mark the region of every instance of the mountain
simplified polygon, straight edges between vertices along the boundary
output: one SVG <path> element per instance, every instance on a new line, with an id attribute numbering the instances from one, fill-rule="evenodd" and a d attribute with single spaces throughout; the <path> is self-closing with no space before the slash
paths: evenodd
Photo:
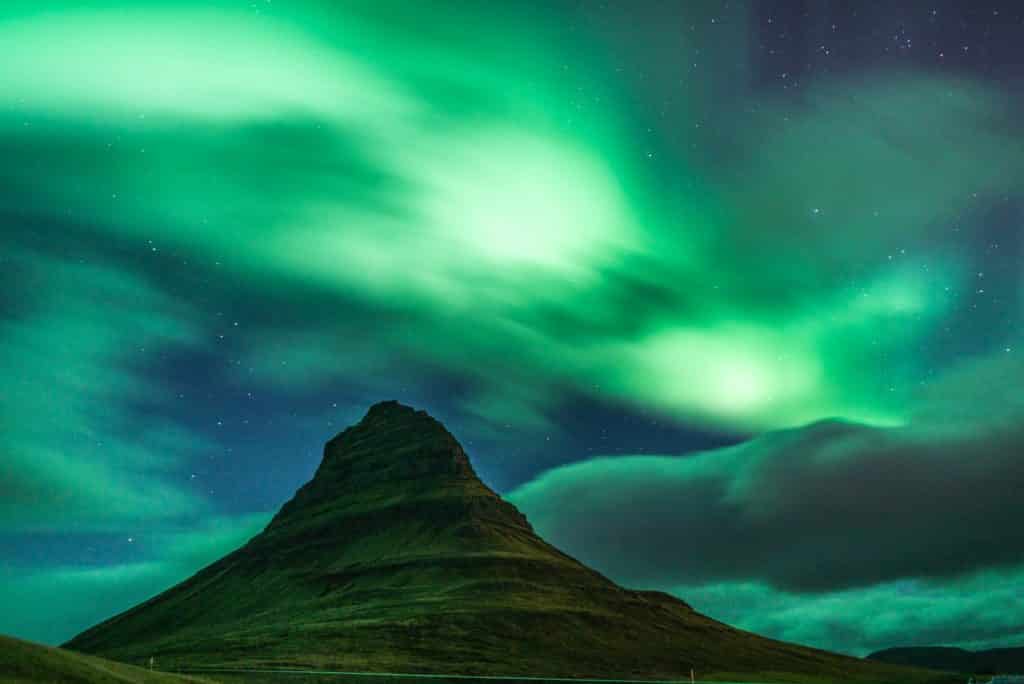
<path id="1" fill-rule="evenodd" d="M 928 668 L 963 673 L 987 674 L 1004 673 L 1002 674 L 1024 673 L 1024 647 L 971 651 L 957 648 L 943 647 L 901 647 L 879 651 L 868 656 L 871 660 L 893 664 Z"/>
<path id="2" fill-rule="evenodd" d="M 163 593 L 74 637 L 66 647 L 129 662 L 143 662 L 153 654 L 162 664 L 268 667 L 295 666 L 369 671 L 567 676 L 688 677 L 692 667 L 701 678 L 711 673 L 757 673 L 757 681 L 790 680 L 796 672 L 802 681 L 914 682 L 934 679 L 937 674 L 907 670 L 766 639 L 712 620 L 665 593 L 626 590 L 543 541 L 519 511 L 479 481 L 463 448 L 439 422 L 422 412 L 392 401 L 375 404 L 361 421 L 327 442 L 319 469 L 259 534 L 240 548 Z"/>
<path id="3" fill-rule="evenodd" d="M 180 684 L 209 682 L 207 679 L 156 672 L 145 669 L 28 642 L 0 635 L 0 682 L 11 684 L 50 682 L 65 684 Z"/>

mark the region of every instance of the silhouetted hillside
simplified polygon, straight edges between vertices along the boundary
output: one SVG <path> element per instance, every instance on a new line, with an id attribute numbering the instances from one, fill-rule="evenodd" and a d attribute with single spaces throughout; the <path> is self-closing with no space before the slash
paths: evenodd
<path id="1" fill-rule="evenodd" d="M 373 671 L 688 678 L 691 667 L 702 677 L 714 672 L 759 680 L 909 682 L 935 679 L 935 673 L 906 670 L 775 641 L 740 631 L 695 612 L 684 602 L 663 593 L 626 590 L 543 541 L 515 507 L 501 499 L 477 478 L 462 447 L 442 425 L 427 414 L 391 401 L 374 405 L 360 422 L 329 441 L 317 472 L 258 535 L 241 548 L 152 599 L 75 637 L 67 647 L 129 662 L 142 662 L 154 654 L 162 663 L 313 667 Z"/>

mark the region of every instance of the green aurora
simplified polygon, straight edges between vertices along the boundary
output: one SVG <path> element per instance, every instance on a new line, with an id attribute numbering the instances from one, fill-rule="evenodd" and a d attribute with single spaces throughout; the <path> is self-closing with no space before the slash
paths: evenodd
<path id="1" fill-rule="evenodd" d="M 0 307 L 0 415 L 7 442 L 0 472 L 0 600 L 10 607 L 0 631 L 53 642 L 158 590 L 247 538 L 283 499 L 261 493 L 225 500 L 193 479 L 214 460 L 238 480 L 259 440 L 248 438 L 240 406 L 260 392 L 274 397 L 272 412 L 312 450 L 360 411 L 355 400 L 331 411 L 323 398 L 343 386 L 347 397 L 426 396 L 435 381 L 455 388 L 442 408 L 470 433 L 538 444 L 561 432 L 559 410 L 579 396 L 736 439 L 837 418 L 927 455 L 931 444 L 970 444 L 997 481 L 1020 483 L 1020 444 L 1005 435 L 1024 416 L 1019 255 L 1020 213 L 1005 243 L 984 232 L 988 209 L 1021 196 L 1024 163 L 1017 102 L 984 80 L 907 68 L 882 68 L 806 82 L 798 99 L 757 92 L 747 52 L 752 11 L 720 17 L 718 3 L 685 3 L 672 24 L 638 35 L 623 7 L 587 23 L 566 3 L 260 2 L 6 2 L 0 10 L 0 195 L 4 295 Z M 624 555 L 589 547 L 558 527 L 595 511 L 625 511 L 658 477 L 620 453 L 566 453 L 503 477 L 506 461 L 466 444 L 475 460 L 552 539 L 618 577 L 669 588 L 713 616 L 769 635 L 854 653 L 899 643 L 910 625 L 922 639 L 985 647 L 1024 640 L 1024 549 L 1018 532 L 996 523 L 1004 550 L 940 569 L 905 567 L 811 587 L 750 565 L 685 570 L 685 557 L 649 571 L 644 549 L 686 529 L 626 518 Z M 737 457 L 760 450 L 704 452 L 677 476 L 683 489 L 714 475 L 728 492 L 761 483 L 762 471 Z M 314 457 L 289 465 L 267 457 L 267 476 L 297 485 Z M 577 479 L 594 483 L 594 507 L 571 512 L 563 497 Z M 15 553 L 59 538 L 96 555 Z M 763 555 L 790 559 L 784 538 L 765 533 Z M 867 437 L 827 461 L 875 453 Z M 959 454 L 947 455 L 952 488 Z M 206 408 L 205 422 L 179 404 Z M 973 557 L 969 535 L 956 552 Z M 76 606 L 60 625 L 62 604 Z"/>

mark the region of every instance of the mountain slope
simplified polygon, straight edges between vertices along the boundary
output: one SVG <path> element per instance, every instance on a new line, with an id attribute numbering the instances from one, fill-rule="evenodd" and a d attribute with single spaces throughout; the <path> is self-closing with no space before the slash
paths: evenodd
<path id="1" fill-rule="evenodd" d="M 69 652 L 0 635 L 0 682 L 10 684 L 32 683 L 79 684 L 184 684 L 191 682 L 198 684 L 210 680 L 151 671 L 94 657 Z"/>
<path id="2" fill-rule="evenodd" d="M 943 647 L 902 647 L 888 649 L 871 654 L 867 658 L 880 662 L 964 673 L 990 674 L 999 673 L 1024 673 L 1024 647 L 991 649 L 982 651 L 971 651 L 957 648 Z"/>
<path id="3" fill-rule="evenodd" d="M 478 480 L 463 449 L 442 425 L 423 412 L 385 401 L 328 443 L 319 470 L 276 515 L 264 531 L 241 548 L 156 597 L 75 637 L 67 647 L 138 663 L 154 654 L 165 663 L 272 666 L 295 665 L 353 670 L 585 676 L 674 677 L 713 672 L 758 673 L 760 679 L 787 679 L 790 672 L 821 680 L 910 682 L 935 676 L 872 663 L 769 640 L 728 627 L 693 611 L 688 605 L 666 594 L 625 590 L 541 540 L 521 513 Z"/>

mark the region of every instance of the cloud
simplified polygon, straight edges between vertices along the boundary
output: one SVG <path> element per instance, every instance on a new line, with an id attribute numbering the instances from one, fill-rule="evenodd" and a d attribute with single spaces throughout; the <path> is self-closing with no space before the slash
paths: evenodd
<path id="1" fill-rule="evenodd" d="M 525 511 L 542 535 L 572 554 L 626 582 L 642 586 L 757 580 L 791 592 L 812 593 L 867 586 L 908 578 L 951 578 L 982 569 L 1024 562 L 1024 539 L 1018 521 L 1024 518 L 1024 503 L 1020 496 L 1024 482 L 1024 431 L 1019 422 L 950 430 L 941 427 L 875 428 L 828 420 L 805 428 L 767 434 L 740 446 L 683 457 L 637 456 L 597 459 L 555 469 L 514 490 L 508 497 Z"/>
<path id="2" fill-rule="evenodd" d="M 976 220 L 963 221 L 965 211 L 982 202 L 1020 191 L 1021 140 L 1014 132 L 1014 103 L 1000 92 L 972 80 L 943 78 L 912 72 L 866 72 L 854 82 L 837 79 L 805 88 L 800 103 L 769 104 L 754 114 L 737 114 L 737 133 L 719 170 L 731 208 L 737 213 L 735 226 L 715 248 L 724 258 L 744 260 L 760 276 L 747 294 L 770 306 L 783 299 L 809 294 L 846 268 L 909 253 L 917 257 L 923 248 L 940 257 L 945 250 L 954 255 L 960 239 L 935 240 L 933 229 L 962 221 L 968 237 L 980 228 Z M 792 258 L 772 263 L 764 262 L 762 249 L 787 251 Z M 738 252 L 735 240 L 745 247 Z"/>
<path id="3" fill-rule="evenodd" d="M 137 360 L 148 352 L 152 359 L 166 349 L 197 344 L 199 337 L 187 310 L 139 278 L 107 264 L 83 263 L 14 248 L 8 250 L 8 267 L 16 279 L 15 291 L 29 283 L 42 287 L 22 289 L 17 311 L 0 319 L 0 372 L 9 389 L 0 396 L 0 417 L 4 426 L 4 457 L 0 467 L 0 524 L 5 530 L 94 529 L 190 515 L 205 510 L 205 503 L 169 478 L 168 471 L 211 448 L 203 438 L 171 420 L 139 415 L 139 404 L 160 405 L 167 400 L 159 385 L 138 370 Z"/>
<path id="4" fill-rule="evenodd" d="M 904 580 L 867 587 L 810 595 L 782 591 L 758 582 L 729 582 L 671 587 L 670 591 L 688 601 L 698 610 L 738 627 L 779 639 L 859 656 L 894 646 L 956 645 L 968 649 L 981 649 L 1016 646 L 1024 641 L 1024 613 L 1018 609 L 1018 598 L 1024 589 L 1024 569 L 1018 567 L 1000 571 L 984 571 L 953 582 L 913 581 Z"/>
<path id="5" fill-rule="evenodd" d="M 772 637 L 860 655 L 891 646 L 949 644 L 971 649 L 1015 646 L 1024 638 L 1024 614 L 1016 598 L 1024 588 L 1024 538 L 1018 521 L 1024 518 L 1023 408 L 1017 393 L 1024 367 L 1011 353 L 1004 350 L 959 364 L 921 390 L 914 401 L 909 426 L 880 428 L 832 420 L 764 435 L 735 447 L 680 456 L 628 456 L 599 458 L 552 469 L 507 494 L 546 539 L 626 585 L 668 590 L 717 619 Z M 963 398 L 976 398 L 967 409 Z"/>
<path id="6" fill-rule="evenodd" d="M 16 67 L 3 71 L 0 82 L 7 93 L 18 93 L 20 107 L 48 111 L 72 108 L 82 113 L 120 118 L 139 126 L 148 117 L 195 117 L 216 122 L 244 117 L 264 117 L 297 111 L 312 111 L 343 119 L 355 119 L 368 126 L 411 106 L 385 81 L 370 70 L 282 22 L 269 21 L 257 13 L 217 10 L 195 6 L 187 10 L 160 8 L 97 8 L 37 14 L 30 11 L 5 21 L 5 54 Z M 61 83 L 59 88 L 44 87 L 42 82 Z M 133 54 L 133 60 L 122 59 L 125 52 Z M 54 45 L 63 46 L 58 50 L 45 48 Z"/>
<path id="7" fill-rule="evenodd" d="M 15 10 L 0 29 L 0 58 L 21 67 L 5 75 L 0 95 L 14 114 L 0 118 L 0 151 L 35 164 L 0 168 L 10 188 L 0 205 L 48 223 L 68 207 L 91 239 L 157 246 L 234 283 L 235 298 L 270 302 L 298 333 L 281 335 L 268 311 L 238 370 L 284 387 L 357 382 L 362 367 L 385 373 L 444 372 L 473 391 L 458 400 L 476 414 L 529 415 L 531 424 L 544 427 L 561 398 L 577 391 L 651 407 L 717 430 L 748 433 L 834 416 L 882 425 L 907 420 L 908 388 L 929 372 L 916 350 L 939 334 L 941 317 L 966 304 L 975 222 L 938 248 L 929 230 L 958 218 L 982 198 L 1017 192 L 1020 144 L 1007 102 L 981 84 L 910 73 L 807 87 L 805 100 L 723 111 L 717 126 L 731 136 L 693 127 L 693 144 L 718 148 L 705 165 L 682 153 L 654 164 L 644 153 L 648 133 L 632 128 L 631 93 L 618 91 L 598 55 L 544 33 L 560 25 L 509 9 L 501 46 L 446 32 L 411 32 L 418 10 L 293 4 L 250 12 L 202 8 L 77 9 L 56 13 Z M 448 26 L 490 26 L 494 15 L 451 6 Z M 720 91 L 725 110 L 751 92 Z M 582 91 L 606 105 L 583 107 Z M 368 47 L 360 37 L 369 25 L 376 40 Z M 355 311 L 359 325 L 337 324 Z"/>

